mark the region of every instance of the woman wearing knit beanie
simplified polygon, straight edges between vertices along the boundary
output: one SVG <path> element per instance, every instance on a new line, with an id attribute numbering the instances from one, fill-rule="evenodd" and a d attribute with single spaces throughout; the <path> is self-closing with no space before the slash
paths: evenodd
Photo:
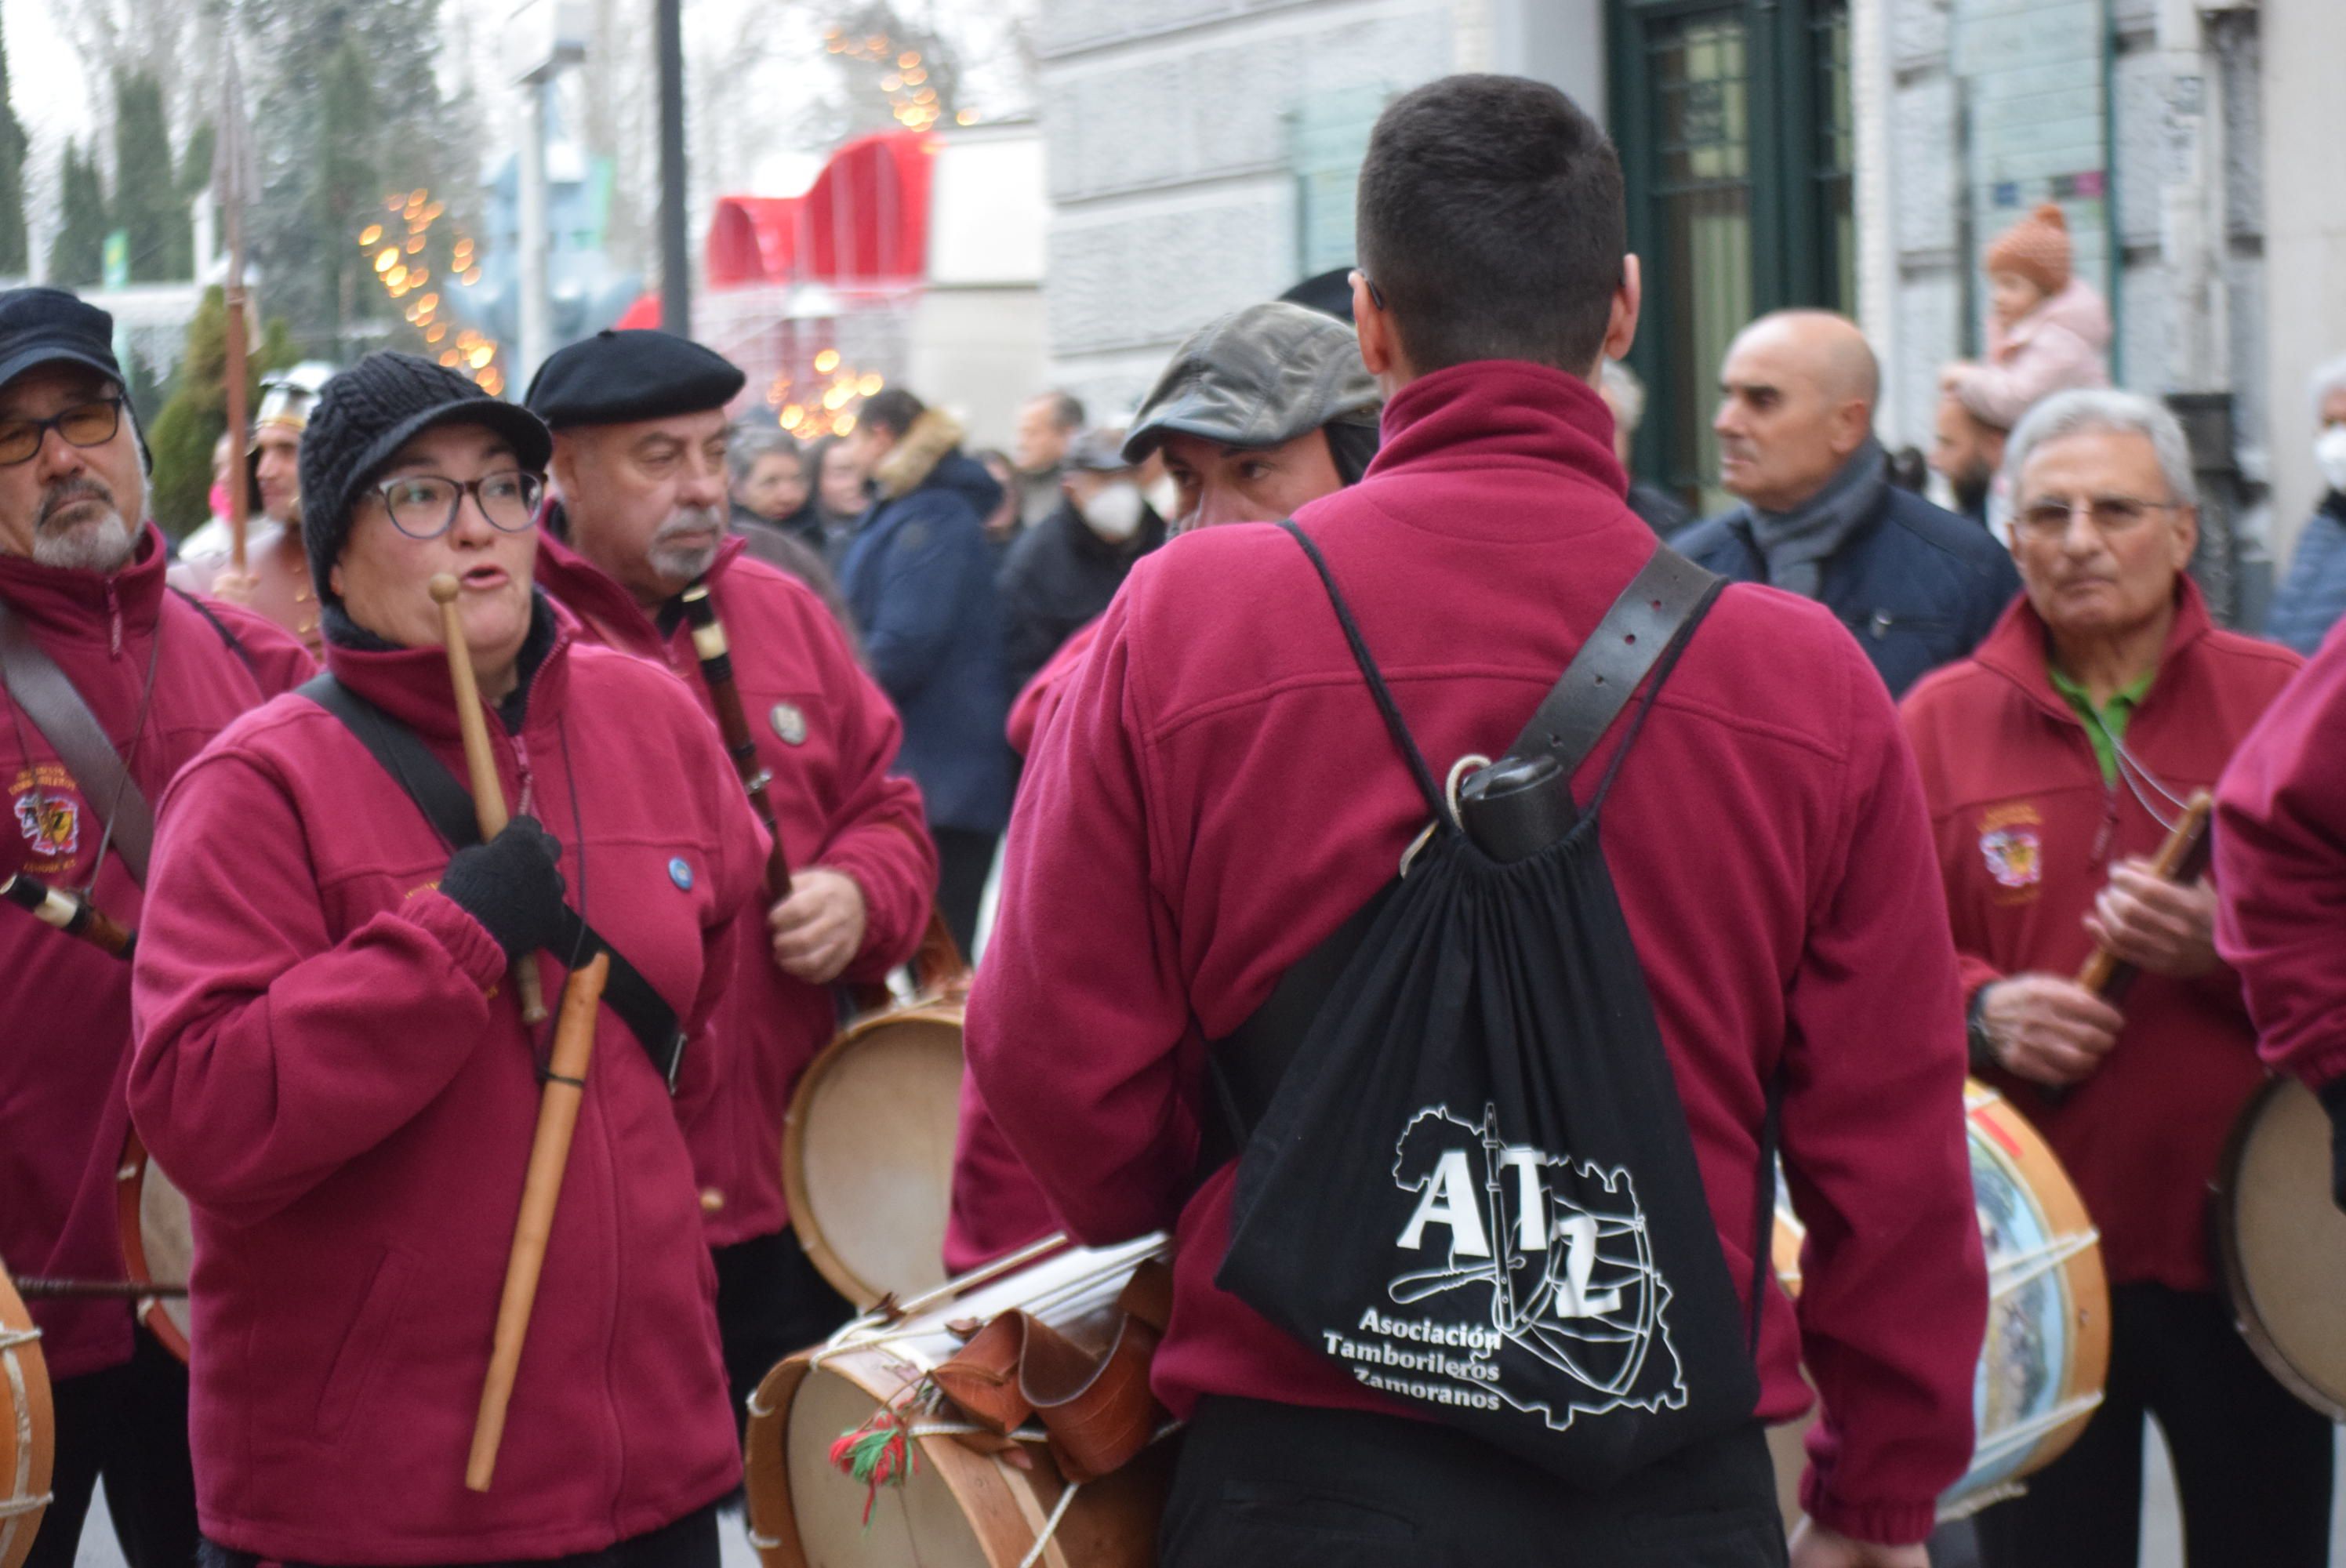
<path id="1" fill-rule="evenodd" d="M 2011 430 L 2033 404 L 2055 392 L 2109 385 L 2106 356 L 2113 331 L 2102 296 L 2073 273 L 2071 239 L 2061 209 L 2047 202 L 1995 238 L 1982 255 L 1992 298 L 1985 362 L 1951 364 L 1942 373 L 1942 383 L 1974 416 L 1999 429 Z"/>
<path id="2" fill-rule="evenodd" d="M 325 383 L 301 450 L 303 537 L 323 611 L 330 688 L 313 683 L 243 717 L 178 777 L 161 818 L 132 989 L 138 1031 L 128 1097 L 140 1135 L 191 1202 L 195 1238 L 190 1428 L 207 1565 L 593 1562 L 604 1568 L 717 1568 L 716 1505 L 740 1479 L 697 1186 L 678 1119 L 713 1088 L 724 1064 L 699 1028 L 759 927 L 762 839 L 714 730 L 676 677 L 648 660 L 576 643 L 534 580 L 536 501 L 551 440 L 540 421 L 428 360 L 379 353 Z M 536 953 L 549 995 L 597 949 L 597 932 L 615 955 L 492 1485 L 469 1491 L 465 1465 L 535 1127 L 551 1026 L 525 1022 L 512 966 Z M 437 828 L 410 785 L 467 777 L 434 577 L 456 579 L 459 626 L 513 820 L 488 842 Z"/>

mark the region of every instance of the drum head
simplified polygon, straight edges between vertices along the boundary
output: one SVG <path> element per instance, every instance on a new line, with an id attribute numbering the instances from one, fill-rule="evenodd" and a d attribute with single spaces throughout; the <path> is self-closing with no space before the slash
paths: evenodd
<path id="1" fill-rule="evenodd" d="M 812 1568 L 852 1564 L 856 1568 L 988 1568 L 989 1560 L 971 1523 L 969 1513 L 943 1472 L 938 1458 L 953 1464 L 960 1455 L 924 1456 L 901 1485 L 882 1486 L 872 1502 L 868 1528 L 863 1520 L 868 1489 L 830 1463 L 829 1450 L 836 1439 L 870 1420 L 877 1403 L 874 1396 L 846 1378 L 818 1368 L 800 1386 L 787 1419 L 785 1454 L 791 1504 L 804 1561 Z"/>
<path id="2" fill-rule="evenodd" d="M 192 1224 L 187 1199 L 148 1156 L 135 1130 L 128 1136 L 117 1170 L 118 1210 L 128 1277 L 137 1284 L 186 1287 L 192 1274 Z M 189 1358 L 189 1298 L 182 1293 L 165 1297 L 142 1298 L 138 1308 L 141 1322 L 180 1360 Z"/>
<path id="3" fill-rule="evenodd" d="M 811 1260 L 830 1282 L 859 1307 L 868 1307 L 888 1293 L 905 1298 L 944 1283 L 943 1247 L 947 1221 L 963 1064 L 959 1009 L 929 1008 L 881 1016 L 847 1033 L 811 1064 L 794 1098 L 783 1140 L 783 1179 L 794 1225 Z"/>
<path id="4" fill-rule="evenodd" d="M 18 1568 L 26 1561 L 45 1511 L 52 1478 L 54 1419 L 49 1383 L 37 1332 L 4 1268 L 0 1267 L 0 1568 Z"/>
<path id="5" fill-rule="evenodd" d="M 2262 1363 L 2299 1398 L 2334 1420 L 2346 1420 L 2346 1298 L 2339 1288 L 2346 1274 L 2346 1216 L 2338 1211 L 2331 1194 L 2331 1123 L 2314 1095 L 2296 1080 L 2275 1080 L 2259 1092 L 2244 1113 L 2228 1155 L 2216 1216 L 2228 1292 L 2237 1322 Z"/>

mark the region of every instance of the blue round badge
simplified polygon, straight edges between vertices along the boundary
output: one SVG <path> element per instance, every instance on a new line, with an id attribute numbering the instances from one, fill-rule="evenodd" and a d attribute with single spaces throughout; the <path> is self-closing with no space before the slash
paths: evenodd
<path id="1" fill-rule="evenodd" d="M 671 880 L 679 890 L 689 891 L 694 883 L 694 875 L 691 866 L 683 859 L 679 857 L 669 860 L 668 870 Z"/>

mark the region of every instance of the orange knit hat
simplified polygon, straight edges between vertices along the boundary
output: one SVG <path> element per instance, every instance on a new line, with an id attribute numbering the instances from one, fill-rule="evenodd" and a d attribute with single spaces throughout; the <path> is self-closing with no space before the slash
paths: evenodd
<path id="1" fill-rule="evenodd" d="M 1984 250 L 1984 266 L 1987 271 L 2011 271 L 2031 280 L 2048 296 L 2063 290 L 2072 277 L 2072 243 L 2061 209 L 2047 202 L 1997 237 Z"/>

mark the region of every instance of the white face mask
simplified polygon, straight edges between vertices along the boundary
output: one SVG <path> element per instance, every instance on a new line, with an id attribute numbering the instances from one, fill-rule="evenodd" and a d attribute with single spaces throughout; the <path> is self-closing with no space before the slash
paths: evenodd
<path id="1" fill-rule="evenodd" d="M 1146 494 L 1148 500 L 1158 515 L 1168 519 L 1176 517 L 1179 509 L 1180 494 L 1178 485 L 1169 473 L 1163 473 L 1148 489 Z"/>
<path id="2" fill-rule="evenodd" d="M 1133 537 L 1140 525 L 1146 501 L 1137 486 L 1129 481 L 1117 481 L 1103 488 L 1079 508 L 1086 526 L 1109 543 L 1122 543 Z"/>
<path id="3" fill-rule="evenodd" d="M 2313 450 L 2317 466 L 2330 490 L 2346 494 L 2346 424 L 2327 426 L 2316 440 Z"/>

